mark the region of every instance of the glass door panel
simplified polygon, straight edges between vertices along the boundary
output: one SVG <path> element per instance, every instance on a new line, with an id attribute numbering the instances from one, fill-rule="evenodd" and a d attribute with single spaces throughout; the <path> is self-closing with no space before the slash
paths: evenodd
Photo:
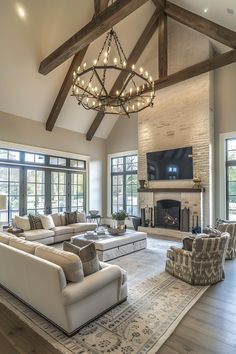
<path id="1" fill-rule="evenodd" d="M 26 171 L 27 199 L 26 204 L 27 202 L 27 214 L 31 213 L 32 214 L 44 214 L 45 212 L 45 171 L 33 169 L 26 169 Z"/>
<path id="2" fill-rule="evenodd" d="M 0 195 L 6 195 L 7 197 L 7 203 L 6 207 L 8 207 L 4 210 L 0 210 L 0 223 L 9 223 L 11 220 L 15 215 L 19 215 L 20 201 L 20 168 L 8 167 L 0 167 Z"/>
<path id="3" fill-rule="evenodd" d="M 85 181 L 84 174 L 80 173 L 71 173 L 71 211 L 75 211 L 76 210 L 81 211 L 85 210 L 85 192 L 84 194 L 85 186 Z"/>
<path id="4" fill-rule="evenodd" d="M 66 211 L 66 172 L 51 171 L 51 207 L 52 213 L 62 212 Z"/>

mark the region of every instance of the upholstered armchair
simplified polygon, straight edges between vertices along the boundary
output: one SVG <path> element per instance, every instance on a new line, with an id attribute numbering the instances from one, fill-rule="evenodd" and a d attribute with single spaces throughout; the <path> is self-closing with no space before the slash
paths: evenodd
<path id="1" fill-rule="evenodd" d="M 220 237 L 208 237 L 207 235 L 194 238 L 192 245 L 192 251 L 188 251 L 180 248 L 172 247 L 167 251 L 166 271 L 184 281 L 193 285 L 207 285 L 216 283 L 224 279 L 224 267 L 225 257 L 228 245 L 229 237 L 228 233 L 222 233 Z"/>
<path id="2" fill-rule="evenodd" d="M 236 256 L 236 223 L 234 222 L 230 222 L 224 221 L 223 223 L 219 223 L 217 227 L 217 229 L 221 232 L 225 232 L 229 233 L 230 236 L 227 250 L 226 255 L 226 259 L 229 260 L 229 259 L 231 260 L 235 258 Z"/>

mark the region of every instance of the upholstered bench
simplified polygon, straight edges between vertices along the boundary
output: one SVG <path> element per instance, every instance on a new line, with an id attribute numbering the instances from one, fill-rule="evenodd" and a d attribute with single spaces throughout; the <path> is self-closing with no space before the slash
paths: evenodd
<path id="1" fill-rule="evenodd" d="M 128 254 L 141 250 L 146 248 L 147 244 L 147 234 L 144 232 L 139 232 L 128 230 L 127 229 L 126 233 L 120 236 L 113 236 L 108 234 L 101 236 L 94 236 L 83 234 L 85 235 L 79 235 L 71 237 L 71 243 L 74 239 L 85 240 L 90 240 L 94 242 L 96 247 L 97 255 L 98 253 L 99 260 L 104 261 L 108 261 L 122 256 Z"/>

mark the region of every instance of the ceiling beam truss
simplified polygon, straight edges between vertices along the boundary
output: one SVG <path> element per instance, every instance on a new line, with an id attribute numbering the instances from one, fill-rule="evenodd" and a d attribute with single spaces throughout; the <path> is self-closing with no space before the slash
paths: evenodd
<path id="1" fill-rule="evenodd" d="M 148 0 L 120 0 L 115 2 L 108 7 L 97 16 L 92 19 L 89 23 L 76 33 L 53 52 L 41 62 L 39 69 L 39 73 L 46 75 L 75 54 L 84 48 L 103 34 L 113 26 L 115 25 L 134 11 L 146 3 Z"/>
<path id="2" fill-rule="evenodd" d="M 72 85 L 73 77 L 73 73 L 81 64 L 84 58 L 86 53 L 89 46 L 86 46 L 86 47 L 77 53 L 76 53 L 74 57 L 67 73 L 60 89 L 53 106 L 46 123 L 46 130 L 51 131 L 52 131 L 54 127 L 68 94 Z M 94 0 L 95 16 L 98 15 L 99 12 L 104 10 L 108 5 L 109 0 Z"/>
<path id="3" fill-rule="evenodd" d="M 166 1 L 165 12 L 168 16 L 184 25 L 185 25 L 223 44 L 232 48 L 236 48 L 236 33 L 233 31 L 217 24 L 209 20 L 191 12 L 168 1 Z"/>
<path id="4" fill-rule="evenodd" d="M 162 78 L 167 76 L 168 65 L 168 61 L 167 46 L 168 46 L 167 39 L 167 16 L 163 11 L 160 15 L 159 19 L 158 38 L 158 66 L 159 78 Z"/>

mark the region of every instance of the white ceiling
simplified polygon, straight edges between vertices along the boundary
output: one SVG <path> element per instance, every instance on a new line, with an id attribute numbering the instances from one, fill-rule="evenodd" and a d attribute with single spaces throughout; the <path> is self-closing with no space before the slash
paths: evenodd
<path id="1" fill-rule="evenodd" d="M 0 0 L 0 46 L 1 50 L 0 61 L 0 110 L 20 116 L 45 123 L 71 61 L 69 60 L 49 74 L 45 76 L 38 73 L 38 69 L 40 62 L 63 42 L 90 21 L 94 13 L 93 0 L 22 0 L 18 2 L 14 0 Z M 236 31 L 236 0 L 172 0 L 173 2 L 220 24 Z M 115 28 L 118 34 L 125 52 L 129 54 L 154 11 L 155 7 L 151 0 L 118 24 Z M 87 111 L 77 105 L 75 99 L 69 94 L 57 121 L 56 126 L 80 132 L 86 133 L 96 115 L 95 111 Z M 98 137 L 107 138 L 117 119 L 115 116 L 106 116 L 96 133 Z M 96 56 L 104 39 L 104 35 L 90 45 L 85 60 L 90 63 Z M 16 10 L 17 4 L 23 5 L 26 15 L 24 19 L 20 18 Z M 150 53 L 152 44 L 155 48 L 154 52 L 156 56 L 155 37 L 150 43 L 145 53 Z M 204 13 L 206 7 L 208 12 Z M 228 13 L 233 11 L 234 14 Z"/>

